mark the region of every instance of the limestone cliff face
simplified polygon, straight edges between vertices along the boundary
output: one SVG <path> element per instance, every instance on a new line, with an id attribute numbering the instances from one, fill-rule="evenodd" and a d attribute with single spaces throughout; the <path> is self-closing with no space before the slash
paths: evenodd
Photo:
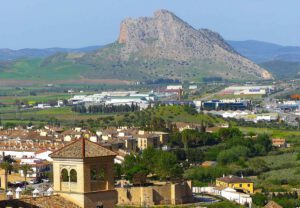
<path id="1" fill-rule="evenodd" d="M 123 45 L 120 55 L 121 59 L 126 60 L 133 54 L 137 54 L 142 57 L 149 59 L 162 58 L 170 60 L 183 61 L 208 60 L 212 62 L 217 62 L 224 63 L 229 67 L 233 69 L 233 72 L 238 70 L 250 75 L 265 79 L 269 79 L 273 76 L 267 71 L 235 52 L 224 40 L 218 33 L 205 29 L 197 30 L 170 12 L 165 10 L 160 10 L 155 12 L 153 17 L 144 17 L 136 19 L 127 18 L 121 24 L 118 42 Z"/>

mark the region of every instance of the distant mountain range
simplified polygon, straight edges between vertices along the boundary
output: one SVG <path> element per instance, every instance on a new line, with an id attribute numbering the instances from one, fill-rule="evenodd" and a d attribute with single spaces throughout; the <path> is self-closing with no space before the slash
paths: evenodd
<path id="1" fill-rule="evenodd" d="M 300 47 L 294 46 L 284 46 L 276 44 L 266 42 L 251 40 L 246 41 L 227 41 L 236 51 L 244 56 L 257 63 L 264 68 L 271 72 L 275 78 L 282 79 L 289 79 L 300 78 Z"/>
<path id="2" fill-rule="evenodd" d="M 244 56 L 257 63 L 261 63 L 271 61 L 279 61 L 296 62 L 300 61 L 300 47 L 292 46 L 283 46 L 276 44 L 266 42 L 251 40 L 247 40 L 249 41 L 227 41 L 236 51 Z"/>
<path id="3" fill-rule="evenodd" d="M 143 81 L 159 79 L 167 79 L 195 81 L 199 81 L 204 78 L 221 78 L 229 80 L 253 80 L 277 78 L 294 78 L 298 76 L 300 69 L 300 47 L 286 46 L 258 41 L 226 41 L 217 33 L 207 29 L 195 29 L 171 12 L 163 10 L 156 11 L 153 17 L 143 17 L 136 19 L 128 18 L 122 21 L 118 39 L 113 43 L 103 46 L 93 46 L 75 49 L 61 48 L 35 49 L 24 49 L 18 50 L 0 49 L 0 80 L 48 80 L 111 79 L 137 81 Z"/>
<path id="4" fill-rule="evenodd" d="M 71 79 L 75 80 L 82 79 L 114 79 L 134 81 L 145 81 L 161 79 L 165 79 L 195 81 L 200 81 L 204 78 L 222 78 L 228 80 L 248 80 L 271 79 L 272 75 L 267 71 L 253 62 L 237 53 L 218 33 L 205 29 L 196 29 L 191 26 L 172 13 L 166 10 L 160 10 L 155 12 L 153 17 L 143 17 L 136 19 L 128 18 L 122 21 L 118 40 L 101 48 L 75 49 L 58 49 L 14 51 L 10 55 L 11 59 L 18 57 L 26 57 L 30 58 L 26 60 L 16 60 L 0 65 L 0 78 L 9 79 L 64 80 Z"/>
<path id="5" fill-rule="evenodd" d="M 6 49 L 0 49 L 0 61 L 8 61 L 13 60 L 27 58 L 25 59 L 37 58 L 41 58 L 48 57 L 57 53 L 72 53 L 89 52 L 100 49 L 103 46 L 91 46 L 87 47 L 73 49 L 69 48 L 53 48 L 39 49 L 35 49 L 27 48 L 18 50 Z"/>

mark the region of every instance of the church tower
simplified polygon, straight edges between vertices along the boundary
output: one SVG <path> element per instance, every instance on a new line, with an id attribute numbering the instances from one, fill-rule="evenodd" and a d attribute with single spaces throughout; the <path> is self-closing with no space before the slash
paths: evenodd
<path id="1" fill-rule="evenodd" d="M 50 155 L 53 160 L 53 169 L 54 191 L 60 195 L 82 207 L 91 208 L 103 205 L 104 208 L 113 208 L 117 201 L 117 193 L 114 188 L 113 164 L 114 164 L 115 153 L 105 148 L 98 144 L 83 138 L 81 138 L 73 142 L 54 152 Z"/>

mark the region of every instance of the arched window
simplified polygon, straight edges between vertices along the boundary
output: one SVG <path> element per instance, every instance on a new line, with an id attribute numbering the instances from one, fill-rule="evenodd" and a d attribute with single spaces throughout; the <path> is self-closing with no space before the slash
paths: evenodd
<path id="1" fill-rule="evenodd" d="M 72 169 L 70 172 L 70 181 L 73 182 L 77 182 L 77 174 L 76 170 Z"/>
<path id="2" fill-rule="evenodd" d="M 98 172 L 98 180 L 104 180 L 105 178 L 105 172 L 104 168 L 101 167 Z"/>
<path id="3" fill-rule="evenodd" d="M 90 174 L 91 181 L 92 180 L 97 180 L 97 173 L 96 169 L 91 169 Z"/>
<path id="4" fill-rule="evenodd" d="M 68 172 L 66 169 L 62 169 L 61 174 L 61 180 L 64 182 L 68 182 L 69 181 Z"/>

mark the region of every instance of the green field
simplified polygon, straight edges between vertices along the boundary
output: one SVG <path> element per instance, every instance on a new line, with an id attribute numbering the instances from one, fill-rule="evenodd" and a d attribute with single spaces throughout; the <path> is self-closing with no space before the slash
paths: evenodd
<path id="1" fill-rule="evenodd" d="M 50 65 L 45 64 L 45 60 L 41 59 L 35 59 L 29 60 L 19 60 L 1 69 L 0 70 L 0 79 L 25 80 L 31 80 L 38 81 L 43 80 L 52 81 L 56 80 L 75 79 L 80 77 L 80 74 L 87 70 L 88 70 L 88 66 L 84 66 L 79 64 L 74 65 L 72 62 L 64 61 L 58 63 L 54 63 Z"/>
<path id="2" fill-rule="evenodd" d="M 300 143 L 300 131 L 292 131 L 282 130 L 267 128 L 263 128 L 245 127 L 239 127 L 240 130 L 246 133 L 256 133 L 254 134 L 260 133 L 264 133 L 268 134 L 273 138 L 285 138 L 288 142 L 297 143 L 297 144 Z"/>
<path id="3" fill-rule="evenodd" d="M 155 110 L 154 112 L 155 116 L 163 118 L 164 120 L 168 120 L 176 122 L 186 122 L 202 124 L 200 123 L 203 121 L 207 123 L 224 123 L 224 120 L 220 118 L 214 118 L 208 115 L 204 114 L 198 114 L 192 115 L 185 111 L 184 110 L 182 106 L 162 106 Z"/>
<path id="4" fill-rule="evenodd" d="M 265 161 L 270 170 L 261 174 L 255 179 L 254 179 L 256 187 L 265 187 L 263 188 L 270 191 L 283 190 L 281 189 L 287 190 L 291 190 L 291 188 L 298 187 L 300 184 L 300 162 L 297 158 L 297 153 L 284 153 L 284 154 L 264 156 L 265 157 L 257 157 Z"/>

